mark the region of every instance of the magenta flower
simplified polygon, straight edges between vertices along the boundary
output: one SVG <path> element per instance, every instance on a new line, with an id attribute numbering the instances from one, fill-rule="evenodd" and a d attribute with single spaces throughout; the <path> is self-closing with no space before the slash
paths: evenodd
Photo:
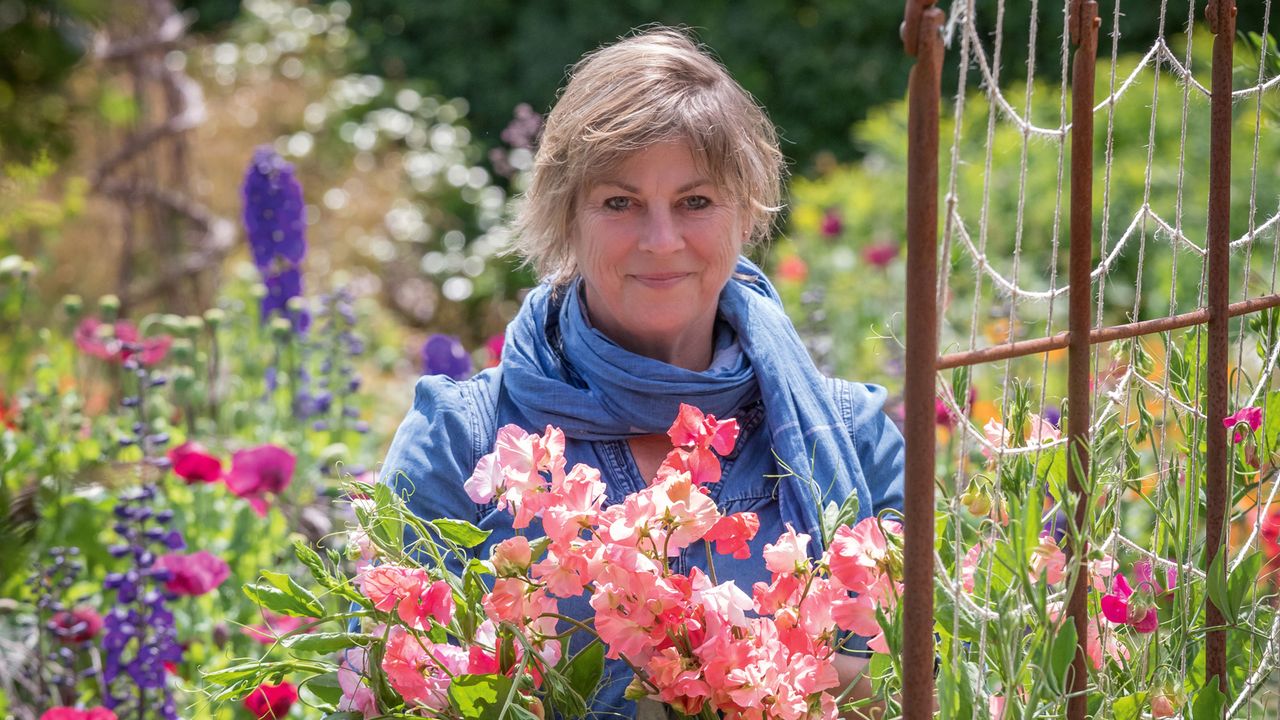
<path id="1" fill-rule="evenodd" d="M 172 342 L 172 337 L 165 335 L 149 338 L 141 338 L 135 325 L 127 321 L 120 321 L 110 325 L 105 324 L 96 318 L 90 317 L 81 321 L 74 334 L 75 343 L 81 351 L 99 358 L 117 363 L 121 363 L 132 358 L 146 366 L 154 365 L 164 358 Z"/>
<path id="2" fill-rule="evenodd" d="M 229 575 L 229 566 L 220 558 L 204 550 L 190 554 L 170 553 L 160 557 L 155 564 L 159 567 L 168 570 L 170 577 L 166 584 L 167 589 L 177 595 L 196 596 L 202 595 L 218 587 Z"/>
<path id="3" fill-rule="evenodd" d="M 888 266 L 899 254 L 899 248 L 896 244 L 888 242 L 871 244 L 862 249 L 862 259 L 869 265 L 878 268 L 883 268 Z"/>
<path id="4" fill-rule="evenodd" d="M 231 469 L 225 477 L 225 483 L 231 492 L 247 500 L 258 515 L 265 516 L 268 506 L 267 495 L 280 493 L 290 484 L 296 463 L 295 455 L 282 448 L 270 444 L 236 452 L 233 456 Z"/>
<path id="5" fill-rule="evenodd" d="M 201 444 L 189 441 L 168 451 L 168 457 L 171 462 L 174 473 L 185 480 L 189 485 L 197 482 L 206 483 L 214 482 L 221 479 L 223 473 L 221 460 L 207 453 L 205 449 Z"/>
<path id="6" fill-rule="evenodd" d="M 1163 591 L 1153 578 L 1152 565 L 1148 560 L 1135 563 L 1134 572 L 1138 585 L 1137 589 L 1132 588 L 1123 574 L 1118 572 L 1113 577 L 1112 592 L 1103 596 L 1101 600 L 1101 608 L 1105 617 L 1113 623 L 1130 625 L 1140 633 L 1151 633 L 1158 627 L 1158 616 L 1155 604 L 1155 597 L 1166 595 L 1171 592 L 1177 581 L 1177 571 L 1171 567 L 1166 570 L 1166 587 Z"/>
<path id="7" fill-rule="evenodd" d="M 840 214 L 834 209 L 828 209 L 824 214 L 820 226 L 820 231 L 823 237 L 830 239 L 839 236 L 843 231 L 843 223 Z"/>
<path id="8" fill-rule="evenodd" d="M 1233 443 L 1240 443 L 1244 438 L 1244 432 L 1236 427 L 1240 424 L 1247 424 L 1251 431 L 1256 431 L 1262 426 L 1262 407 L 1251 406 L 1239 409 L 1236 413 L 1223 419 L 1224 428 L 1231 429 L 1235 428 L 1233 436 Z"/>
<path id="9" fill-rule="evenodd" d="M 490 337 L 486 340 L 485 345 L 488 357 L 486 367 L 495 367 L 500 363 L 505 339 L 505 333 L 499 333 Z"/>
<path id="10" fill-rule="evenodd" d="M 83 710 L 65 706 L 56 706 L 48 709 L 40 716 L 40 720 L 116 720 L 116 714 L 109 709 L 102 707 L 95 707 Z"/>

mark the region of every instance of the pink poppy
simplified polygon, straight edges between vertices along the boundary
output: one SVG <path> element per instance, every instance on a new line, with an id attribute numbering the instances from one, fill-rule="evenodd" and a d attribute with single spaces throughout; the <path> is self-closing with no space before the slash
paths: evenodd
<path id="1" fill-rule="evenodd" d="M 206 448 L 197 442 L 190 441 L 169 450 L 168 455 L 174 473 L 185 480 L 188 484 L 217 482 L 223 475 L 222 462 L 217 458 L 207 453 Z"/>
<path id="2" fill-rule="evenodd" d="M 82 351 L 105 360 L 120 363 L 135 357 L 142 365 L 154 365 L 163 359 L 172 343 L 172 337 L 165 335 L 149 338 L 140 338 L 137 327 L 127 321 L 119 321 L 114 324 L 110 333 L 102 328 L 106 325 L 96 318 L 88 317 L 81 321 L 74 334 L 74 339 L 78 348 Z"/>
<path id="3" fill-rule="evenodd" d="M 1235 413 L 1223 419 L 1223 425 L 1228 429 L 1236 428 L 1240 424 L 1246 424 L 1251 431 L 1257 431 L 1262 424 L 1263 411 L 1261 407 L 1249 406 L 1240 409 Z M 1233 435 L 1233 443 L 1243 442 L 1244 436 L 1243 430 L 1235 429 Z"/>
<path id="4" fill-rule="evenodd" d="M 204 550 L 189 554 L 171 553 L 161 556 L 156 562 L 156 566 L 168 570 L 171 575 L 165 586 L 168 590 L 180 596 L 197 596 L 202 595 L 218 587 L 229 575 L 229 566 L 222 559 Z"/>
<path id="5" fill-rule="evenodd" d="M 55 627 L 55 633 L 61 642 L 70 644 L 84 642 L 95 637 L 103 629 L 103 619 L 95 610 L 89 607 L 78 607 L 70 611 L 62 611 L 55 614 L 51 620 Z"/>
<path id="6" fill-rule="evenodd" d="M 275 445 L 268 444 L 234 453 L 232 460 L 232 466 L 225 478 L 226 485 L 234 494 L 247 500 L 258 515 L 265 516 L 268 506 L 267 495 L 283 492 L 291 482 L 296 463 L 295 455 Z"/>
<path id="7" fill-rule="evenodd" d="M 276 685 L 265 683 L 261 684 L 246 697 L 243 702 L 244 707 L 259 720 L 274 720 L 285 717 L 292 706 L 298 699 L 297 688 L 290 683 L 286 681 Z"/>
<path id="8" fill-rule="evenodd" d="M 95 707 L 84 710 L 63 706 L 57 706 L 48 709 L 40 716 L 40 720 L 117 720 L 117 716 L 113 711 L 103 707 Z"/>
<path id="9" fill-rule="evenodd" d="M 864 247 L 862 251 L 862 258 L 868 265 L 878 268 L 885 268 L 899 255 L 899 248 L 896 244 L 888 242 L 881 243 L 875 243 Z"/>

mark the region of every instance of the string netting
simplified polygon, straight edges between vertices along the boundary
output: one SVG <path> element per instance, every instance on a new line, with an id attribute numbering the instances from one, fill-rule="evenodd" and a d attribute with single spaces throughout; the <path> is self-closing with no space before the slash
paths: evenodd
<path id="1" fill-rule="evenodd" d="M 1063 717 L 1067 703 L 1059 671 L 1064 644 L 1075 639 L 1064 609 L 1073 566 L 1054 552 L 1082 536 L 1090 539 L 1089 714 L 1094 717 L 1151 717 L 1164 699 L 1188 718 L 1205 680 L 1204 593 L 1243 592 L 1238 616 L 1228 632 L 1228 717 L 1280 718 L 1280 616 L 1278 605 L 1280 402 L 1275 370 L 1280 353 L 1280 315 L 1269 309 L 1231 321 L 1230 408 L 1262 407 L 1262 426 L 1229 443 L 1230 512 L 1227 574 L 1238 584 L 1209 588 L 1201 570 L 1204 547 L 1204 397 L 1207 369 L 1204 325 L 1093 346 L 1089 526 L 1073 527 L 1066 494 L 1066 349 L 939 373 L 939 514 L 938 555 L 939 692 L 943 717 Z M 945 85 L 941 158 L 940 351 L 945 354 L 1054 335 L 1066 329 L 1071 43 L 1065 28 L 1070 4 L 1030 1 L 1029 24 L 1009 27 L 1012 3 L 966 0 L 947 7 L 947 66 L 955 76 L 954 93 Z M 1095 114 L 1093 299 L 1098 327 L 1172 316 L 1205 306 L 1211 48 L 1213 39 L 1195 2 L 1160 1 L 1155 36 L 1143 52 L 1133 40 L 1149 34 L 1155 3 L 1119 0 L 1101 4 Z M 1275 294 L 1280 232 L 1280 55 L 1275 44 L 1270 1 L 1240 12 L 1235 54 L 1231 221 L 1231 302 Z M 1101 609 L 1106 595 L 1125 602 L 1131 622 L 1115 623 Z M 1151 607 L 1161 620 L 1153 632 L 1138 627 Z M 1116 587 L 1121 574 L 1135 592 L 1127 596 Z"/>

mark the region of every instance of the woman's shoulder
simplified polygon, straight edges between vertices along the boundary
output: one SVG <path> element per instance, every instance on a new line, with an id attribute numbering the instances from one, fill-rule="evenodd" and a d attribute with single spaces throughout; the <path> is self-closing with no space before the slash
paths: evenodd
<path id="1" fill-rule="evenodd" d="M 828 391 L 849 428 L 850 432 L 854 432 L 859 427 L 876 418 L 883 410 L 888 397 L 887 389 L 880 385 L 837 378 L 824 377 Z"/>
<path id="2" fill-rule="evenodd" d="M 416 382 L 413 402 L 393 439 L 382 474 L 422 471 L 424 465 L 438 466 L 445 465 L 469 471 L 492 444 L 492 436 L 496 430 L 497 406 L 501 383 L 501 374 L 499 368 L 490 368 L 464 380 L 458 380 L 442 375 L 423 376 Z"/>

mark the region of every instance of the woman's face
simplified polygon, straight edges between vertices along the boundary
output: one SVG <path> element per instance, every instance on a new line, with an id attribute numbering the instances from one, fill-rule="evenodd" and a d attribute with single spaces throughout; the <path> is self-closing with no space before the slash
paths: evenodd
<path id="1" fill-rule="evenodd" d="M 740 205 L 700 170 L 690 149 L 685 142 L 669 142 L 635 152 L 611 172 L 583 190 L 578 199 L 572 243 L 578 268 L 584 282 L 589 315 L 593 325 L 626 349 L 690 369 L 705 369 L 711 360 L 713 330 L 719 294 L 731 275 L 749 228 Z"/>

